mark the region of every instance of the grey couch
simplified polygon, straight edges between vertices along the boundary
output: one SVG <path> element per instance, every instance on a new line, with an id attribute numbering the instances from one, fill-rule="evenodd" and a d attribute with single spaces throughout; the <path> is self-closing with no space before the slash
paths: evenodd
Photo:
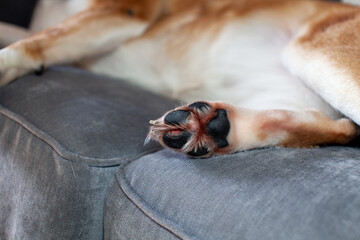
<path id="1" fill-rule="evenodd" d="M 148 120 L 155 118 L 179 103 L 152 94 L 124 82 L 66 67 L 50 68 L 42 77 L 31 75 L 23 77 L 0 90 L 0 239 L 85 239 L 272 239 L 276 240 L 303 239 L 360 239 L 360 148 L 335 146 L 310 149 L 264 149 L 242 152 L 228 156 L 205 159 L 191 159 L 169 150 L 163 150 L 156 143 L 143 147 L 148 128 Z"/>

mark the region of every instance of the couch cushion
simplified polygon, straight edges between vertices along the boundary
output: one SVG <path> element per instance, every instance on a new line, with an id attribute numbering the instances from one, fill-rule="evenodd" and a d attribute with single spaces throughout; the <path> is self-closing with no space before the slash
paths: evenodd
<path id="1" fill-rule="evenodd" d="M 198 160 L 185 157 L 169 150 L 165 150 L 145 156 L 117 170 L 117 182 L 112 183 L 111 190 L 107 198 L 105 224 L 106 239 L 115 239 L 122 236 L 140 235 L 140 239 L 168 239 L 170 234 L 185 239 L 272 239 L 276 240 L 301 239 L 360 239 L 360 149 L 348 147 L 327 147 L 318 149 L 266 149 L 243 152 L 229 156 Z M 138 223 L 132 226 L 125 224 L 129 222 Z"/>
<path id="2" fill-rule="evenodd" d="M 86 240 L 103 239 L 103 216 L 105 197 L 109 183 L 119 165 L 127 163 L 159 148 L 159 145 L 151 145 L 144 148 L 143 144 L 148 128 L 148 120 L 156 117 L 174 106 L 174 102 L 154 95 L 122 82 L 70 68 L 52 68 L 40 77 L 32 75 L 26 76 L 1 89 L 0 96 L 0 164 L 0 239 L 82 239 Z"/>
<path id="3" fill-rule="evenodd" d="M 3 107 L 0 111 L 10 110 L 12 115 L 26 127 L 31 129 L 39 135 L 62 155 L 68 156 L 74 160 L 85 161 L 93 165 L 102 166 L 118 164 L 122 161 L 136 159 L 137 157 L 160 148 L 158 144 L 143 146 L 149 126 L 148 121 L 158 117 L 168 110 L 174 107 L 177 103 L 142 90 L 124 82 L 105 77 L 98 76 L 87 72 L 71 68 L 59 67 L 50 69 L 42 76 L 29 75 L 18 80 L 0 90 L 0 103 Z"/>

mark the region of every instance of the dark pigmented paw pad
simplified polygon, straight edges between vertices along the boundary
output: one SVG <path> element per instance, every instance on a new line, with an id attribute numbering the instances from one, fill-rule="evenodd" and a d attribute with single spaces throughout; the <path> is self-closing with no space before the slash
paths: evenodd
<path id="1" fill-rule="evenodd" d="M 207 132 L 214 140 L 217 144 L 219 148 L 223 148 L 229 145 L 228 141 L 227 140 L 227 136 L 229 132 L 230 128 L 230 124 L 228 119 L 226 110 L 222 109 L 218 109 L 217 111 L 216 109 L 217 116 L 212 119 L 206 126 Z"/>
<path id="2" fill-rule="evenodd" d="M 185 110 L 176 110 L 172 112 L 171 112 L 165 117 L 164 122 L 169 125 L 178 125 L 182 123 L 185 123 L 190 114 L 190 112 Z"/>
<path id="3" fill-rule="evenodd" d="M 166 145 L 171 148 L 177 149 L 181 149 L 188 141 L 190 139 L 191 135 L 190 133 L 185 131 L 181 131 L 180 133 L 174 135 L 169 132 L 165 133 L 163 137 L 163 140 Z"/>
<path id="4" fill-rule="evenodd" d="M 197 109 L 203 112 L 206 110 L 209 110 L 211 108 L 210 105 L 204 102 L 196 102 L 191 104 L 190 103 L 189 108 L 193 109 Z"/>
<path id="5" fill-rule="evenodd" d="M 190 152 L 188 152 L 188 155 L 192 157 L 201 157 L 206 155 L 210 152 L 209 151 L 207 148 L 203 147 L 200 148 L 196 150 L 197 151 L 193 150 Z"/>

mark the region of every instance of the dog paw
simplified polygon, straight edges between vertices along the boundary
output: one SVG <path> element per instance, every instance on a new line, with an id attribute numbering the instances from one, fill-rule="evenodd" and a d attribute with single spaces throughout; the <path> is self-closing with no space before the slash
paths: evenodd
<path id="1" fill-rule="evenodd" d="M 173 149 L 184 153 L 195 158 L 202 157 L 208 157 L 215 154 L 224 154 L 230 152 L 228 137 L 231 126 L 229 118 L 229 106 L 226 104 L 218 102 L 195 102 L 195 103 L 177 108 L 168 112 L 160 118 L 150 122 L 151 126 L 146 142 L 152 139 L 158 142 L 165 147 Z"/>
<path id="2" fill-rule="evenodd" d="M 15 79 L 21 76 L 33 71 L 41 67 L 41 64 L 27 57 L 19 51 L 9 48 L 5 48 L 0 51 L 0 86 L 3 86 Z"/>

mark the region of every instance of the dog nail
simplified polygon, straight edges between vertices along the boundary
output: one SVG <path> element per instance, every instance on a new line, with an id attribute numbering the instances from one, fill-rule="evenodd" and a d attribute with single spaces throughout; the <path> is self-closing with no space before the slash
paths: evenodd
<path id="1" fill-rule="evenodd" d="M 148 122 L 152 125 L 157 125 L 159 122 L 155 120 L 151 120 Z"/>

